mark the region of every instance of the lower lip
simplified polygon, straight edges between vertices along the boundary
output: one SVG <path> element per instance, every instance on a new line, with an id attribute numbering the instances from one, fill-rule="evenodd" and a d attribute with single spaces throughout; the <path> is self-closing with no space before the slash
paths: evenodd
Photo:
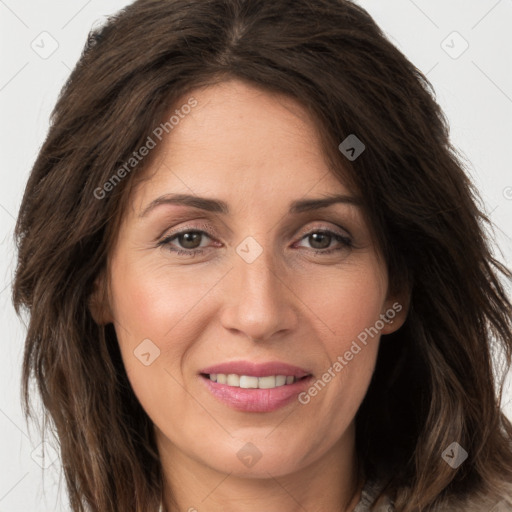
<path id="1" fill-rule="evenodd" d="M 249 412 L 271 412 L 280 409 L 293 401 L 301 391 L 308 387 L 310 381 L 312 376 L 307 377 L 293 383 L 270 389 L 248 389 L 229 386 L 225 384 L 220 384 L 212 381 L 208 378 L 200 376 L 211 393 L 218 399 L 232 408 L 240 411 Z"/>

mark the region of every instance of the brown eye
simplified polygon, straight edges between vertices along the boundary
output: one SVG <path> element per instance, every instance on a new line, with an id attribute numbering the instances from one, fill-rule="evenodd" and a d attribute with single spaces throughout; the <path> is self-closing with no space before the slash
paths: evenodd
<path id="1" fill-rule="evenodd" d="M 313 233 L 307 236 L 313 248 L 318 249 L 325 249 L 329 247 L 332 240 L 332 236 L 328 234 L 320 232 L 316 232 L 318 233 Z"/>
<path id="2" fill-rule="evenodd" d="M 179 242 L 182 247 L 188 249 L 194 249 L 199 247 L 201 239 L 203 235 L 199 232 L 195 232 L 189 231 L 191 232 L 182 233 L 176 236 L 176 238 Z"/>
<path id="3" fill-rule="evenodd" d="M 188 230 L 175 233 L 166 237 L 158 243 L 158 246 L 164 246 L 171 251 L 181 255 L 195 255 L 203 252 L 204 246 L 201 246 L 201 242 L 203 238 L 212 239 L 206 232 L 199 230 Z M 172 242 L 177 242 L 178 246 Z"/>
<path id="4" fill-rule="evenodd" d="M 318 229 L 303 236 L 301 240 L 307 239 L 311 249 L 315 250 L 317 254 L 330 254 L 330 253 L 352 247 L 352 241 L 349 237 L 330 230 L 318 230 Z M 338 242 L 339 246 L 337 247 L 331 247 L 332 241 Z"/>

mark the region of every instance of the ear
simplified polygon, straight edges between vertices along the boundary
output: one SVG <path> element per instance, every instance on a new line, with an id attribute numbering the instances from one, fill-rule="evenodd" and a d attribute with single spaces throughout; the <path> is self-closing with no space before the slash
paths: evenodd
<path id="1" fill-rule="evenodd" d="M 88 307 L 94 321 L 99 325 L 106 325 L 109 323 L 113 323 L 113 317 L 108 296 L 107 283 L 104 275 L 102 272 L 96 279 L 93 285 L 93 290 L 90 295 L 88 301 Z"/>
<path id="2" fill-rule="evenodd" d="M 385 325 L 381 330 L 381 334 L 390 334 L 400 329 L 405 322 L 409 310 L 411 295 L 410 288 L 408 287 L 389 298 L 385 301 L 383 309 L 381 313 L 381 319 Z"/>

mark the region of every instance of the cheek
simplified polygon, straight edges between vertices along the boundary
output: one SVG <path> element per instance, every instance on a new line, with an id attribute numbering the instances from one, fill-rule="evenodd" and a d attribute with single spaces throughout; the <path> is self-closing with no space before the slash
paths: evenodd
<path id="1" fill-rule="evenodd" d="M 201 325 L 194 320 L 194 314 L 201 299 L 215 283 L 213 278 L 206 276 L 202 281 L 188 279 L 183 275 L 168 268 L 131 263 L 120 258 L 111 272 L 112 311 L 115 319 L 115 328 L 125 369 L 135 395 L 154 422 L 163 413 L 162 404 L 172 396 L 173 410 L 186 411 L 192 406 L 183 391 L 183 380 L 182 369 L 187 360 L 188 351 L 201 334 Z M 180 419 L 173 416 L 173 421 Z"/>
<path id="2" fill-rule="evenodd" d="M 132 339 L 154 338 L 155 340 L 163 340 L 175 330 L 181 330 L 185 324 L 189 325 L 200 302 L 213 288 L 222 276 L 220 272 L 195 272 L 192 265 L 185 268 L 172 267 L 165 264 L 147 264 L 126 260 L 118 262 L 112 273 L 111 285 L 113 300 L 113 312 L 116 320 Z"/>
<path id="3" fill-rule="evenodd" d="M 346 422 L 354 416 L 364 397 L 372 376 L 378 352 L 380 333 L 376 327 L 379 322 L 386 296 L 386 282 L 378 266 L 368 264 L 363 267 L 353 268 L 325 280 L 322 287 L 318 283 L 310 285 L 304 299 L 312 301 L 314 313 L 319 317 L 316 321 L 319 331 L 323 332 L 322 347 L 327 356 L 325 365 L 316 376 L 316 380 L 306 392 L 301 403 L 315 409 L 315 416 L 329 418 L 328 424 L 337 425 L 341 431 L 346 427 Z"/>
<path id="4" fill-rule="evenodd" d="M 319 325 L 323 323 L 326 334 L 325 343 L 331 356 L 345 352 L 349 347 L 352 340 L 356 339 L 358 335 L 377 322 L 385 304 L 387 283 L 384 275 L 374 259 L 369 254 L 366 259 L 353 266 L 348 266 L 342 270 L 334 271 L 322 278 L 317 279 L 305 278 L 302 285 L 303 295 L 302 299 L 317 317 L 316 323 Z"/>
<path id="5" fill-rule="evenodd" d="M 208 298 L 209 294 L 225 273 L 214 269 L 209 272 L 198 272 L 193 270 L 193 265 L 181 268 L 171 266 L 167 264 L 146 264 L 140 261 L 131 261 L 127 258 L 118 258 L 111 272 L 112 311 L 115 319 L 116 332 L 125 368 L 133 388 L 141 403 L 150 410 L 157 396 L 155 389 L 165 388 L 167 395 L 180 395 L 180 387 L 178 383 L 183 381 L 183 369 L 196 342 L 200 339 L 204 329 L 205 313 L 203 305 Z M 144 363 L 150 363 L 147 367 Z"/>

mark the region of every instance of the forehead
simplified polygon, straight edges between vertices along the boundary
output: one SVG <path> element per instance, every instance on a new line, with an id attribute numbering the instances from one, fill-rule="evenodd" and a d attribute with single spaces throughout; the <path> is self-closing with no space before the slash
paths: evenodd
<path id="1" fill-rule="evenodd" d="M 138 203 L 165 191 L 214 196 L 243 195 L 245 201 L 271 196 L 281 198 L 287 202 L 309 192 L 326 193 L 349 193 L 348 189 L 333 173 L 323 152 L 317 126 L 303 107 L 296 101 L 286 96 L 266 91 L 238 80 L 232 80 L 196 90 L 178 100 L 168 114 L 169 119 L 174 113 L 182 113 L 174 118 L 176 124 L 157 141 L 158 155 L 145 173 L 146 177 L 137 188 Z M 198 103 L 192 108 L 180 112 L 180 106 L 189 103 L 192 97 Z"/>

